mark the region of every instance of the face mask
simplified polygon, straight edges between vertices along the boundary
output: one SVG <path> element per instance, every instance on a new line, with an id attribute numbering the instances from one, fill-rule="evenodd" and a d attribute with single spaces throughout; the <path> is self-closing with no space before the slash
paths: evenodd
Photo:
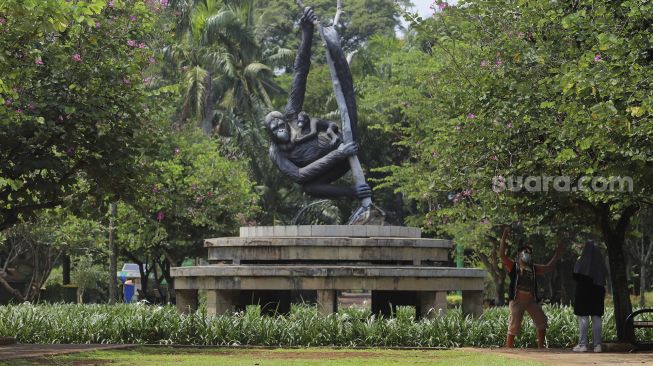
<path id="1" fill-rule="evenodd" d="M 527 252 L 522 252 L 521 255 L 521 260 L 525 263 L 530 263 L 531 259 L 531 254 Z"/>

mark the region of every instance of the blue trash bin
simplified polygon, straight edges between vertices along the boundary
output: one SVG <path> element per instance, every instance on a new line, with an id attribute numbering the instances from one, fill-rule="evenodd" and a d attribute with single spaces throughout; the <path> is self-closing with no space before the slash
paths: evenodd
<path id="1" fill-rule="evenodd" d="M 129 303 L 131 302 L 135 292 L 135 285 L 133 284 L 124 284 L 123 290 L 124 300 L 125 303 Z"/>

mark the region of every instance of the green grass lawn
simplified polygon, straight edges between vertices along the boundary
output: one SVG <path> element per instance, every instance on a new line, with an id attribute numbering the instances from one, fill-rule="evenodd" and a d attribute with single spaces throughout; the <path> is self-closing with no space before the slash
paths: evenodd
<path id="1" fill-rule="evenodd" d="M 411 365 L 436 366 L 470 366 L 475 365 L 494 366 L 530 366 L 543 365 L 540 363 L 509 359 L 494 355 L 462 350 L 391 350 L 373 349 L 359 350 L 312 348 L 302 349 L 278 349 L 272 350 L 250 349 L 225 349 L 213 348 L 205 349 L 163 348 L 152 348 L 140 347 L 135 349 L 101 351 L 82 353 L 35 359 L 13 360 L 0 364 L 9 366 L 46 365 L 70 366 L 75 365 L 100 365 L 109 364 L 113 366 L 133 365 L 146 366 L 211 366 L 218 365 L 241 366 L 361 366 Z"/>

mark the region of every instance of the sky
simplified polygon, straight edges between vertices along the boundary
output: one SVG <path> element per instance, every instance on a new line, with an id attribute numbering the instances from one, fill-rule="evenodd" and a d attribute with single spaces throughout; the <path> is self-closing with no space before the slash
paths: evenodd
<path id="1" fill-rule="evenodd" d="M 433 4 L 435 0 L 410 0 L 414 5 L 413 10 L 418 12 L 418 14 L 424 18 L 432 17 L 434 10 L 429 7 Z M 449 5 L 454 5 L 458 2 L 455 0 L 448 0 Z M 402 22 L 405 27 L 406 23 Z"/>
<path id="2" fill-rule="evenodd" d="M 431 0 L 412 0 L 412 3 L 415 5 L 414 9 L 418 12 L 420 16 L 425 17 L 430 17 L 430 16 L 433 12 L 433 10 L 429 8 L 433 3 L 435 1 Z"/>

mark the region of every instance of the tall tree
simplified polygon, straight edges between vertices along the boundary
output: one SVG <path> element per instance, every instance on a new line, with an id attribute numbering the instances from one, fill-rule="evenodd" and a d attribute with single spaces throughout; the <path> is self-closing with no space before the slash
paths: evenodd
<path id="1" fill-rule="evenodd" d="M 85 189 L 83 197 L 130 196 L 138 171 L 133 163 L 141 145 L 142 128 L 156 111 L 143 85 L 143 74 L 154 54 L 149 45 L 162 36 L 154 26 L 162 6 L 159 2 L 125 1 L 108 2 L 101 0 L 63 2 L 58 0 L 28 1 L 9 0 L 0 3 L 0 47 L 3 55 L 0 60 L 0 158 L 3 162 L 0 166 L 0 230 L 4 230 L 27 218 L 39 209 L 55 207 L 69 201 L 82 181 Z"/>
<path id="2" fill-rule="evenodd" d="M 425 85 L 432 83 L 438 87 L 429 89 L 432 111 L 403 130 L 402 144 L 411 148 L 412 163 L 390 169 L 394 174 L 391 180 L 414 199 L 422 201 L 433 192 L 451 192 L 450 206 L 465 207 L 467 202 L 481 202 L 480 209 L 490 213 L 490 221 L 501 209 L 511 212 L 515 220 L 525 220 L 548 231 L 548 236 L 570 230 L 563 219 L 567 217 L 591 223 L 607 245 L 619 341 L 627 339 L 625 320 L 631 309 L 625 266 L 624 241 L 631 220 L 640 205 L 653 198 L 653 152 L 648 141 L 653 135 L 650 119 L 653 102 L 650 93 L 653 71 L 650 42 L 653 4 L 646 2 L 575 1 L 570 3 L 507 1 L 496 2 L 461 1 L 458 7 L 446 6 L 433 18 L 416 25 L 422 48 L 441 62 Z M 519 176 L 534 178 L 512 191 L 503 189 Z M 559 176 L 557 189 L 542 176 Z M 453 217 L 447 214 L 437 216 L 444 221 Z M 501 189 L 492 192 L 493 181 Z"/>

